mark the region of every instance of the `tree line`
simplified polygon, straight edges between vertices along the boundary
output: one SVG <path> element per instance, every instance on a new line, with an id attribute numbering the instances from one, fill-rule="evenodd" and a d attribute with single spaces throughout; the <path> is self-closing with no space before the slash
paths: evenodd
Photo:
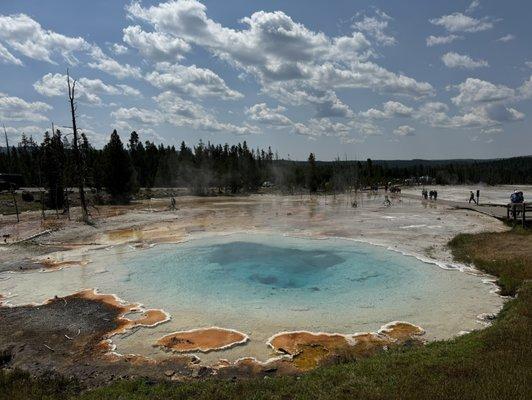
<path id="1" fill-rule="evenodd" d="M 532 157 L 520 157 L 496 160 L 402 161 L 344 161 L 339 159 L 329 162 L 317 161 L 314 154 L 310 154 L 308 161 L 290 161 L 274 155 L 271 149 L 250 149 L 245 141 L 234 145 L 217 145 L 200 142 L 191 148 L 183 142 L 178 148 L 141 140 L 134 130 L 124 145 L 116 130 L 111 133 L 109 141 L 101 150 L 93 147 L 85 135 L 80 133 L 78 153 L 74 149 L 70 134 L 63 134 L 59 129 L 54 132 L 45 132 L 41 144 L 23 134 L 19 143 L 0 152 L 0 171 L 21 174 L 25 186 L 46 187 L 48 205 L 53 208 L 64 207 L 66 189 L 77 187 L 80 174 L 85 185 L 93 190 L 102 199 L 117 203 L 127 202 L 140 188 L 167 187 L 184 187 L 196 195 L 253 193 L 264 187 L 271 187 L 286 194 L 304 190 L 312 192 L 336 192 L 376 185 L 409 183 L 462 184 L 483 182 L 487 184 L 532 184 Z"/>

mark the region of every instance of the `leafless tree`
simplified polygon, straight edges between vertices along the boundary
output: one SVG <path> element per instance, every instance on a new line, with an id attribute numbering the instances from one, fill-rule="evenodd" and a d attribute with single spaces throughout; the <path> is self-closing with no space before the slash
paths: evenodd
<path id="1" fill-rule="evenodd" d="M 68 69 L 67 72 L 67 80 L 69 101 L 72 118 L 73 142 L 73 149 L 75 164 L 75 174 L 77 181 L 82 213 L 82 219 L 85 223 L 89 223 L 89 218 L 85 196 L 84 185 L 85 175 L 83 158 L 78 143 L 78 134 L 76 122 L 76 113 L 77 107 L 75 99 L 76 80 L 71 80 Z"/>
<path id="2" fill-rule="evenodd" d="M 4 135 L 5 135 L 6 149 L 8 157 L 8 161 L 9 165 L 8 168 L 8 172 L 11 172 L 11 167 L 12 169 L 10 150 L 7 132 L 5 125 L 3 125 Z M 14 186 L 15 185 L 11 184 L 10 191 L 12 195 L 14 205 L 16 213 L 17 218 L 17 222 L 20 222 L 18 206 L 15 191 Z"/>
<path id="3" fill-rule="evenodd" d="M 3 129 L 5 137 L 6 147 L 7 154 L 8 160 L 8 172 L 11 172 L 11 154 L 8 138 L 7 131 L 4 123 L 3 125 Z"/>

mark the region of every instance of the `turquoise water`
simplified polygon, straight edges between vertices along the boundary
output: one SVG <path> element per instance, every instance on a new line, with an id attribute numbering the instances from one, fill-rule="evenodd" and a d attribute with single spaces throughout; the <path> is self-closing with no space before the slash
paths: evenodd
<path id="1" fill-rule="evenodd" d="M 151 346 L 157 338 L 174 331 L 213 326 L 236 329 L 251 336 L 251 341 L 245 346 L 200 356 L 208 361 L 222 357 L 232 359 L 250 355 L 265 359 L 272 354 L 265 344 L 270 336 L 281 331 L 301 330 L 348 333 L 376 330 L 389 321 L 405 320 L 427 328 L 429 338 L 452 336 L 462 330 L 479 327 L 474 318 L 482 312 L 492 312 L 500 303 L 500 299 L 492 294 L 480 278 L 457 271 L 450 271 L 379 247 L 348 240 L 334 239 L 300 239 L 271 234 L 234 234 L 199 238 L 177 245 L 160 245 L 146 250 L 134 250 L 126 246 L 90 253 L 91 263 L 83 267 L 74 267 L 47 273 L 15 273 L 0 281 L 0 293 L 10 292 L 17 295 L 11 302 L 41 301 L 54 295 L 65 295 L 81 289 L 94 287 L 105 293 L 114 293 L 128 301 L 137 301 L 151 308 L 162 308 L 171 314 L 172 320 L 153 329 L 142 329 L 131 335 L 115 339 L 119 352 L 136 353 L 159 357 L 165 354 Z"/>
<path id="2" fill-rule="evenodd" d="M 367 304 L 379 301 L 381 291 L 395 292 L 409 289 L 408 285 L 415 283 L 419 284 L 430 277 L 423 271 L 433 267 L 382 249 L 353 242 L 326 240 L 297 239 L 278 236 L 247 237 L 233 236 L 196 240 L 177 246 L 164 245 L 145 251 L 123 261 L 128 264 L 129 274 L 124 279 L 125 284 L 137 286 L 139 290 L 159 293 L 163 298 L 172 299 L 179 298 L 184 305 L 194 307 L 199 302 L 217 307 L 221 300 L 229 306 L 235 304 L 246 307 L 257 305 L 264 309 L 304 307 L 319 309 L 329 304 L 356 300 Z"/>

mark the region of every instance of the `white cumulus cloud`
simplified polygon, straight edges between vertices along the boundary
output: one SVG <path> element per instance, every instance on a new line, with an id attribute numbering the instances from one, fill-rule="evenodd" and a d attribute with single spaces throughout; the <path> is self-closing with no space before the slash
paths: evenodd
<path id="1" fill-rule="evenodd" d="M 494 26 L 491 18 L 485 17 L 479 19 L 462 14 L 464 13 L 455 12 L 455 13 L 429 20 L 433 25 L 442 26 L 448 31 L 453 33 L 460 32 L 474 33 L 491 29 Z"/>
<path id="2" fill-rule="evenodd" d="M 77 96 L 80 101 L 95 105 L 103 105 L 101 95 L 119 96 L 122 95 L 138 97 L 142 94 L 136 89 L 130 86 L 121 84 L 117 85 L 106 84 L 101 79 L 90 79 L 82 77 L 77 80 L 76 85 L 76 92 Z M 48 73 L 33 84 L 34 89 L 40 94 L 47 97 L 67 96 L 67 76 L 59 73 L 54 74 Z"/>
<path id="3" fill-rule="evenodd" d="M 287 108 L 280 106 L 273 108 L 268 107 L 266 103 L 258 103 L 247 109 L 246 112 L 250 117 L 254 121 L 272 126 L 279 127 L 283 127 L 290 126 L 294 123 L 287 117 L 283 113 Z"/>
<path id="4" fill-rule="evenodd" d="M 511 34 L 508 34 L 501 37 L 496 40 L 498 42 L 503 42 L 503 43 L 511 41 L 516 39 L 515 35 Z"/>
<path id="5" fill-rule="evenodd" d="M 0 93 L 0 120 L 13 121 L 25 121 L 32 122 L 47 121 L 48 119 L 45 114 L 45 113 L 53 108 L 49 105 L 40 101 L 34 102 L 29 102 L 21 98 L 14 96 L 10 96 L 4 93 Z"/>
<path id="6" fill-rule="evenodd" d="M 188 66 L 174 64 L 162 63 L 158 65 L 158 69 L 146 75 L 146 80 L 155 87 L 165 90 L 170 90 L 179 93 L 184 93 L 196 97 L 218 97 L 225 100 L 232 100 L 244 97 L 240 92 L 229 88 L 223 79 L 210 69 L 201 68 L 194 65 Z"/>
<path id="7" fill-rule="evenodd" d="M 463 37 L 458 35 L 450 34 L 452 35 L 440 36 L 435 36 L 431 35 L 426 39 L 426 43 L 428 47 L 439 45 L 447 44 L 451 43 L 456 40 L 463 39 Z"/>
<path id="8" fill-rule="evenodd" d="M 386 33 L 388 29 L 389 22 L 392 18 L 384 12 L 377 9 L 374 16 L 370 16 L 364 15 L 353 23 L 353 28 L 366 33 L 377 41 L 377 43 L 387 46 L 394 45 L 396 44 L 396 39 L 392 36 Z"/>
<path id="9" fill-rule="evenodd" d="M 16 14 L 14 15 L 0 15 L 0 41 L 13 50 L 29 58 L 56 64 L 55 56 L 61 56 L 64 60 L 70 64 L 74 64 L 78 61 L 75 56 L 76 52 L 89 50 L 90 46 L 82 37 L 69 37 L 44 28 L 36 21 L 24 14 Z"/>
<path id="10" fill-rule="evenodd" d="M 473 69 L 483 67 L 488 67 L 489 65 L 487 61 L 483 60 L 475 60 L 470 57 L 471 56 L 459 54 L 454 52 L 448 52 L 442 56 L 442 60 L 445 65 L 450 68 L 458 68 Z"/>
<path id="11" fill-rule="evenodd" d="M 408 125 L 402 125 L 393 130 L 393 134 L 397 136 L 414 136 L 415 128 L 412 127 Z"/>

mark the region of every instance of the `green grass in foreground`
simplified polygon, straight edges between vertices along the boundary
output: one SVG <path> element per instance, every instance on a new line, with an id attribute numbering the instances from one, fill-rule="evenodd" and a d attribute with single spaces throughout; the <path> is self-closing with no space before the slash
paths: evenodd
<path id="1" fill-rule="evenodd" d="M 525 399 L 532 398 L 532 326 L 531 321 L 532 299 L 532 284 L 529 280 L 532 272 L 532 245 L 520 253 L 517 246 L 507 251 L 493 252 L 494 247 L 511 243 L 518 245 L 532 239 L 530 231 L 513 230 L 507 233 L 459 235 L 449 243 L 457 259 L 473 263 L 498 277 L 506 293 L 518 293 L 518 297 L 508 302 L 491 327 L 448 341 L 435 342 L 421 348 L 385 352 L 371 358 L 321 367 L 299 378 L 286 377 L 228 382 L 214 379 L 180 384 L 163 383 L 155 384 L 140 380 L 118 382 L 112 385 L 80 394 L 76 383 L 59 378 L 32 379 L 25 373 L 0 373 L 0 398 L 13 400 L 54 399 L 110 400 L 123 399 L 141 400 L 150 399 L 217 399 L 366 399 Z"/>

